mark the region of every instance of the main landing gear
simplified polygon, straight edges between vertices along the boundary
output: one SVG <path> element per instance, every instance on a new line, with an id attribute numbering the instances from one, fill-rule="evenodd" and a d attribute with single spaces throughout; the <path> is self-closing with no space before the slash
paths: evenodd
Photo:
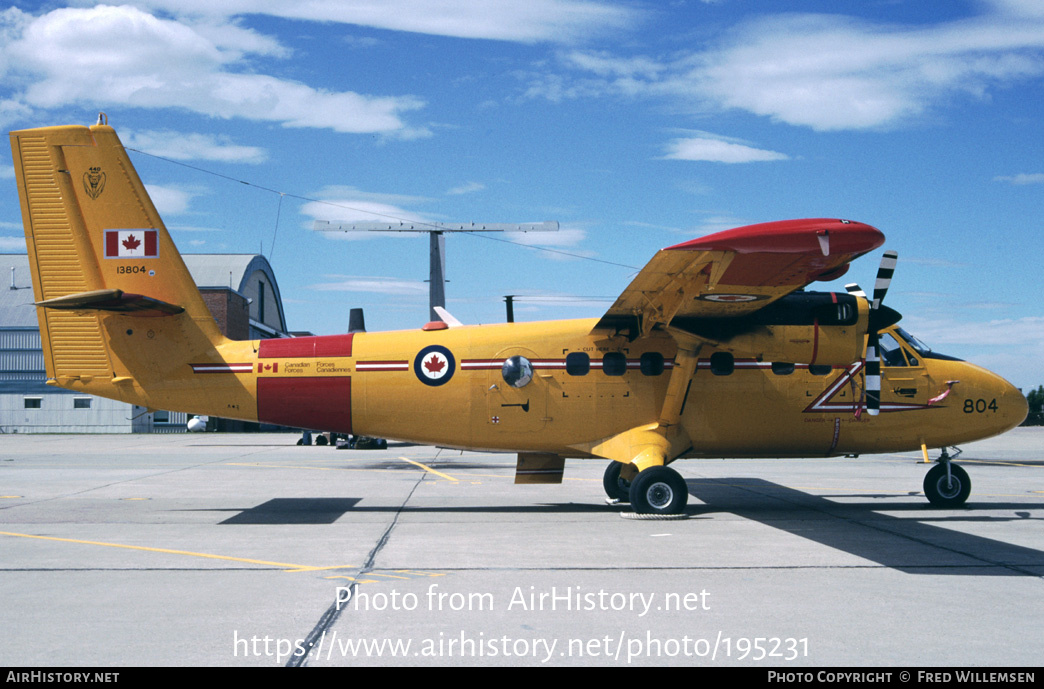
<path id="1" fill-rule="evenodd" d="M 959 507 L 967 501 L 971 491 L 971 483 L 967 472 L 960 466 L 952 463 L 952 458 L 944 448 L 935 466 L 930 469 L 925 477 L 923 485 L 924 492 L 930 503 L 935 507 L 948 508 Z"/>
<path id="2" fill-rule="evenodd" d="M 636 514 L 680 515 L 687 505 L 688 491 L 685 481 L 679 473 L 666 466 L 654 466 L 641 471 L 631 480 L 622 477 L 621 472 L 626 473 L 624 465 L 613 460 L 607 467 L 603 477 L 603 486 L 607 495 L 612 499 L 622 503 L 630 502 Z"/>
<path id="3" fill-rule="evenodd" d="M 607 495 L 610 499 L 620 503 L 630 503 L 630 494 L 631 480 L 625 478 L 620 475 L 625 466 L 622 462 L 610 461 L 603 475 L 603 487 Z M 628 466 L 629 470 L 634 468 Z"/>

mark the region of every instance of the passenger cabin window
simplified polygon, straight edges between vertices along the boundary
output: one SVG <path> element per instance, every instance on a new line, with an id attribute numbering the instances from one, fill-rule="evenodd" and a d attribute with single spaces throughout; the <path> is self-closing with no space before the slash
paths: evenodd
<path id="1" fill-rule="evenodd" d="M 813 375 L 822 376 L 829 375 L 833 369 L 833 367 L 829 365 L 809 365 L 808 370 Z"/>
<path id="2" fill-rule="evenodd" d="M 732 375 L 735 365 L 733 354 L 726 352 L 716 352 L 710 356 L 711 371 L 714 375 L 723 376 Z"/>
<path id="3" fill-rule="evenodd" d="M 640 369 L 643 375 L 650 376 L 657 376 L 662 374 L 664 370 L 664 357 L 659 352 L 647 352 L 642 354 L 640 361 Z"/>
<path id="4" fill-rule="evenodd" d="M 603 357 L 602 364 L 604 375 L 613 376 L 622 376 L 626 371 L 627 365 L 626 356 L 618 352 L 608 352 Z"/>
<path id="5" fill-rule="evenodd" d="M 566 370 L 569 376 L 582 376 L 587 375 L 590 369 L 590 358 L 588 354 L 581 352 L 574 352 L 566 355 Z"/>
<path id="6" fill-rule="evenodd" d="M 791 375 L 795 369 L 795 364 L 783 362 L 772 362 L 771 367 L 773 373 L 780 376 Z"/>

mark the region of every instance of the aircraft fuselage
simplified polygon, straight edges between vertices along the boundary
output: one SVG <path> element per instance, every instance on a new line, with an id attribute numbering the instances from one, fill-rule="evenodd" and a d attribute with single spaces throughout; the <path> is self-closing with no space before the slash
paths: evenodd
<path id="1" fill-rule="evenodd" d="M 200 365 L 189 375 L 227 378 L 226 397 L 211 388 L 204 410 L 198 397 L 181 406 L 190 411 L 278 424 L 454 447 L 591 456 L 583 447 L 641 425 L 657 422 L 674 368 L 677 345 L 667 334 L 631 341 L 625 336 L 601 337 L 590 333 L 595 320 L 572 320 L 462 327 L 431 331 L 402 331 L 229 343 L 220 348 L 224 360 L 215 371 Z M 862 412 L 863 364 L 814 366 L 733 358 L 731 371 L 714 356 L 719 350 L 704 347 L 685 391 L 680 422 L 693 444 L 683 456 L 798 456 L 852 454 L 947 446 L 1000 433 L 1019 423 L 1026 414 L 1025 397 L 1003 379 L 977 366 L 958 360 L 922 357 L 904 349 L 909 365 L 883 367 L 882 413 L 874 418 Z M 502 375 L 505 360 L 522 356 L 532 367 L 531 381 L 513 388 Z"/>

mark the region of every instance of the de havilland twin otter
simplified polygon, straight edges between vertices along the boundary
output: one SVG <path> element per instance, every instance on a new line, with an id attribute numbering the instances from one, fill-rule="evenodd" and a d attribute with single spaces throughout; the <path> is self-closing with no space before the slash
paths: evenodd
<path id="1" fill-rule="evenodd" d="M 147 407 L 450 447 L 518 453 L 516 483 L 561 483 L 565 458 L 610 459 L 604 483 L 608 497 L 630 503 L 636 513 L 669 515 L 684 512 L 688 493 L 684 478 L 668 464 L 685 457 L 811 457 L 906 451 L 942 448 L 941 457 L 924 479 L 924 492 L 934 506 L 960 506 L 971 492 L 968 474 L 950 460 L 946 447 L 1002 433 L 1018 425 L 1027 415 L 1027 401 L 1015 387 L 985 369 L 932 351 L 896 325 L 900 314 L 882 304 L 896 257 L 886 251 L 872 299 L 852 284 L 845 293 L 803 291 L 808 284 L 841 277 L 852 260 L 883 245 L 884 234 L 865 223 L 828 219 L 795 220 L 747 226 L 695 239 L 658 251 L 600 319 L 468 326 L 436 321 L 415 330 L 245 341 L 228 340 L 219 330 L 112 127 L 48 127 L 10 133 L 48 378 L 54 385 Z"/>

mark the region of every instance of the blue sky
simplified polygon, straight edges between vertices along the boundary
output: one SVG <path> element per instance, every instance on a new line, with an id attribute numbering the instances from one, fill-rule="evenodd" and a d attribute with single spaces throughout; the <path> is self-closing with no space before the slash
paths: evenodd
<path id="1" fill-rule="evenodd" d="M 561 222 L 558 234 L 448 237 L 447 308 L 466 324 L 503 321 L 503 294 L 524 295 L 515 312 L 519 320 L 599 316 L 657 249 L 711 232 L 756 222 L 805 217 L 847 217 L 878 226 L 901 258 L 887 303 L 904 314 L 903 326 L 937 349 L 983 364 L 1024 388 L 1044 383 L 1044 310 L 1041 305 L 1044 226 L 1044 6 L 1037 0 L 826 2 L 596 2 L 588 0 L 386 0 L 382 2 L 145 0 L 118 6 L 19 2 L 0 12 L 0 121 L 7 129 L 93 122 L 101 109 L 132 152 L 132 157 L 182 252 L 264 252 L 275 268 L 291 328 L 325 334 L 345 331 L 349 307 L 363 306 L 369 330 L 415 328 L 427 320 L 427 238 L 423 235 L 377 235 L 353 240 L 314 233 L 313 221 L 396 219 L 442 222 Z M 0 163 L 0 252 L 25 251 L 9 153 Z M 880 251 L 858 261 L 843 281 L 873 282 Z"/>

